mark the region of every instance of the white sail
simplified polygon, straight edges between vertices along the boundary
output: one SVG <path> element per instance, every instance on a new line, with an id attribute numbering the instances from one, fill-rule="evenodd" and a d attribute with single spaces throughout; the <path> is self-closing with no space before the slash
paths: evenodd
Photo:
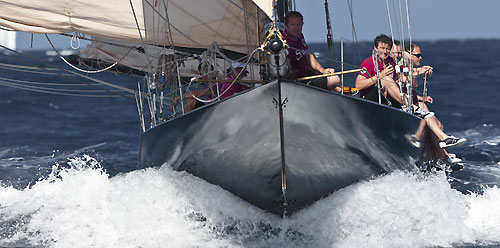
<path id="1" fill-rule="evenodd" d="M 111 64 L 117 62 L 121 65 L 137 70 L 146 72 L 150 72 L 152 68 L 156 68 L 158 65 L 158 58 L 163 54 L 173 54 L 173 49 L 164 49 L 160 47 L 148 45 L 145 50 L 148 50 L 148 55 L 135 49 L 135 48 L 144 46 L 138 43 L 130 43 L 111 40 L 95 39 L 97 40 L 79 51 L 79 56 L 84 59 L 103 61 Z M 179 71 L 182 76 L 187 77 L 194 77 L 199 76 L 200 72 L 198 68 L 200 63 L 198 59 L 193 56 L 182 58 L 182 62 L 179 65 Z M 253 67 L 252 69 L 248 69 L 250 73 L 246 79 L 252 79 L 259 78 L 259 65 L 253 64 L 249 64 L 247 68 Z M 222 66 L 226 63 L 222 58 L 217 58 L 215 63 Z"/>
<path id="2" fill-rule="evenodd" d="M 7 47 L 7 48 L 15 50 L 16 48 L 16 32 L 5 30 L 0 29 L 0 44 Z"/>
<path id="3" fill-rule="evenodd" d="M 272 0 L 134 0 L 53 0 L 49 2 L 36 0 L 0 0 L 0 25 L 20 31 L 35 33 L 68 33 L 76 31 L 96 37 L 140 43 L 145 43 L 168 46 L 172 45 L 186 47 L 209 47 L 215 41 L 222 48 L 244 53 L 258 45 L 258 27 L 263 18 L 272 14 Z M 171 36 L 167 33 L 171 29 Z"/>

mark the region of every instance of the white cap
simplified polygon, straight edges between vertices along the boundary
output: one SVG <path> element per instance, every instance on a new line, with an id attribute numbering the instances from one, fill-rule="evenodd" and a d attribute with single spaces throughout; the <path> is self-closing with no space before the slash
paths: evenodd
<path id="1" fill-rule="evenodd" d="M 233 62 L 232 64 L 232 68 L 234 69 L 239 68 L 244 68 L 244 64 L 239 62 Z"/>

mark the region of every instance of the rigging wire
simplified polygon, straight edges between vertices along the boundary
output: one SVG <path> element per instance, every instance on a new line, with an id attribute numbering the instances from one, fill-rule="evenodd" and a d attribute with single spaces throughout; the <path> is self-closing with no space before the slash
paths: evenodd
<path id="1" fill-rule="evenodd" d="M 71 92 L 106 92 L 103 90 L 92 90 L 72 89 L 61 89 L 57 88 L 43 87 L 26 84 L 24 84 L 21 82 L 12 82 L 16 80 L 4 79 L 2 78 L 3 80 L 0 79 L 0 81 L 4 83 L 4 84 L 15 85 L 27 88 L 44 90 L 51 91 Z M 121 90 L 111 90 L 109 91 L 116 92 Z"/>
<path id="2" fill-rule="evenodd" d="M 70 83 L 72 84 L 66 83 L 50 83 L 33 81 L 29 81 L 23 80 L 13 79 L 2 77 L 0 77 L 0 80 L 3 80 L 10 81 L 22 84 L 38 85 L 53 86 L 88 86 L 88 84 L 76 84 Z M 97 84 L 90 84 L 93 85 L 99 85 Z"/>
<path id="3" fill-rule="evenodd" d="M 200 47 L 204 47 L 201 44 L 191 38 L 186 34 L 176 27 L 175 25 L 171 24 L 171 28 L 172 27 L 178 32 L 186 38 L 192 42 Z M 156 9 L 149 1 L 143 1 L 145 2 L 149 5 L 156 14 L 158 14 L 158 16 L 162 18 L 165 22 L 170 23 L 161 13 L 157 10 Z M 130 2 L 132 1 L 130 0 L 129 0 Z M 135 14 L 134 15 L 135 17 Z"/>
<path id="4" fill-rule="evenodd" d="M 85 79 L 104 85 L 114 88 L 120 89 L 134 95 L 138 93 L 133 90 L 120 86 L 113 84 L 87 76 L 79 74 L 75 72 L 66 69 L 58 68 L 60 70 Z M 41 64 L 47 65 L 47 63 L 34 58 L 25 54 L 9 48 L 0 44 L 0 47 L 20 55 L 29 59 L 32 61 L 37 61 Z M 98 86 L 92 85 L 84 81 L 73 78 L 60 73 L 55 73 L 59 76 L 73 81 L 85 83 L 88 86 L 96 88 L 101 88 Z M 116 94 L 129 99 L 133 99 L 132 97 L 118 93 L 109 91 L 108 89 L 101 89 L 112 94 Z M 42 66 L 40 66 L 28 61 L 31 64 L 35 66 L 44 71 L 48 71 L 48 69 Z M 12 58 L 17 60 L 16 58 L 6 54 L 0 53 L 5 56 L 8 56 Z"/>
<path id="5" fill-rule="evenodd" d="M 176 61 L 175 65 L 178 78 L 179 95 L 181 99 L 181 103 L 182 109 L 183 115 L 184 113 L 184 98 L 182 89 L 182 85 L 179 70 L 179 65 Z M 171 30 L 171 26 L 172 26 L 169 20 L 168 10 L 168 6 L 164 1 L 165 12 L 166 22 L 167 20 L 169 38 L 171 43 L 171 46 L 174 47 L 174 43 L 172 34 Z M 174 52 L 174 61 L 176 58 L 175 49 Z"/>
<path id="6" fill-rule="evenodd" d="M 404 48 L 406 45 L 405 46 L 404 36 L 403 21 L 403 17 L 401 4 L 401 0 L 398 0 L 399 15 L 400 19 L 401 29 L 402 38 L 401 39 L 401 44 L 403 50 Z"/>
<path id="7" fill-rule="evenodd" d="M 24 90 L 42 93 L 44 93 L 56 95 L 75 96 L 84 97 L 98 97 L 102 98 L 109 97 L 109 98 L 114 97 L 112 98 L 121 97 L 118 95 L 99 95 L 91 94 L 93 95 L 77 94 L 71 93 L 57 92 L 44 90 L 36 89 L 29 88 L 17 85 L 14 85 L 0 81 L 0 85 L 7 86 L 7 87 L 16 88 Z"/>
<path id="8" fill-rule="evenodd" d="M 31 73 L 35 74 L 48 75 L 57 75 L 57 73 L 48 72 L 38 71 L 31 71 L 34 70 L 39 70 L 39 68 L 37 67 L 24 66 L 20 65 L 15 65 L 0 63 L 0 68 L 2 69 L 15 71 Z M 55 70 L 52 68 L 47 68 L 48 71 Z M 75 75 L 67 74 L 63 74 L 66 76 L 73 76 Z"/>
<path id="9" fill-rule="evenodd" d="M 244 12 L 245 28 L 245 33 L 247 45 L 247 52 L 250 53 L 251 51 L 251 42 L 249 26 L 248 14 L 247 8 L 247 0 L 243 0 L 244 9 L 246 9 L 242 12 Z M 249 67 L 251 76 L 252 74 L 252 80 L 253 78 L 253 67 Z"/>
<path id="10" fill-rule="evenodd" d="M 401 31 L 402 22 L 401 24 L 399 20 L 400 20 L 399 13 L 396 8 L 396 0 L 392 0 L 392 4 L 393 10 L 395 16 L 396 30 L 397 31 L 400 43 L 401 43 L 402 49 L 404 48 L 403 41 L 403 35 Z"/>
<path id="11" fill-rule="evenodd" d="M 396 45 L 395 44 L 394 40 L 394 36 L 392 22 L 390 13 L 389 8 L 388 0 L 384 1 L 386 2 L 386 9 L 389 22 L 391 36 L 392 42 L 392 46 Z"/>
<path id="12" fill-rule="evenodd" d="M 410 23 L 410 19 L 409 4 L 409 0 L 406 0 L 406 11 L 407 19 L 408 29 L 409 43 L 411 47 L 412 44 L 411 27 Z"/>
<path id="13" fill-rule="evenodd" d="M 146 50 L 147 48 L 146 43 L 144 40 L 137 17 L 135 11 L 132 1 L 133 0 L 129 0 L 129 1 L 134 18 L 139 35 L 143 44 L 143 48 L 144 48 L 146 52 L 145 53 L 148 59 L 147 60 L 149 65 L 149 69 L 152 70 L 151 61 L 150 63 L 149 55 Z M 149 1 L 145 1 L 143 2 L 147 2 Z"/>
<path id="14" fill-rule="evenodd" d="M 352 35 L 352 39 L 353 39 L 355 45 L 353 47 L 353 60 L 355 63 L 356 59 L 355 52 L 357 47 L 357 49 L 359 59 L 360 57 L 361 59 L 361 54 L 358 46 L 357 46 L 358 42 L 358 40 L 355 25 L 354 23 L 353 10 L 352 0 L 347 0 L 351 22 Z"/>
<path id="15" fill-rule="evenodd" d="M 243 72 L 244 70 L 250 62 L 251 58 L 252 58 L 253 54 L 259 50 L 259 48 L 253 51 L 245 63 L 243 68 L 234 79 L 231 83 L 223 92 L 218 94 L 219 96 L 223 95 L 229 90 L 230 90 L 233 85 L 237 80 Z M 193 97 L 195 99 L 201 102 L 206 103 L 210 103 L 215 101 L 219 99 L 217 96 L 217 98 L 213 98 L 209 100 L 204 100 L 195 96 L 189 89 L 189 86 L 193 80 L 191 80 L 188 86 L 186 91 L 190 93 Z"/>
<path id="16" fill-rule="evenodd" d="M 244 12 L 244 14 L 249 16 L 255 19 L 259 19 L 257 17 L 253 15 L 247 10 L 246 5 L 245 3 L 245 8 L 240 6 L 232 1 L 233 0 L 226 0 Z"/>

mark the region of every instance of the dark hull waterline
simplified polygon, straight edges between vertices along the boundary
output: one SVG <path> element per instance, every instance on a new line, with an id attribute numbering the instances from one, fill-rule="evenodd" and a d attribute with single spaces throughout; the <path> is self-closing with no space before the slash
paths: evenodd
<path id="1" fill-rule="evenodd" d="M 279 110 L 274 99 L 278 99 L 278 85 L 276 81 L 244 93 L 201 108 L 152 128 L 141 135 L 140 148 L 140 163 L 144 167 L 167 165 L 176 170 L 188 172 L 209 182 L 220 186 L 256 206 L 276 214 L 283 214 L 282 176 L 286 174 L 286 213 L 290 214 L 352 183 L 395 170 L 413 170 L 420 151 L 411 145 L 406 138 L 416 132 L 421 120 L 402 111 L 357 98 L 329 92 L 295 82 L 281 82 L 282 99 L 286 101 L 283 110 L 285 173 L 282 173 L 280 142 Z"/>

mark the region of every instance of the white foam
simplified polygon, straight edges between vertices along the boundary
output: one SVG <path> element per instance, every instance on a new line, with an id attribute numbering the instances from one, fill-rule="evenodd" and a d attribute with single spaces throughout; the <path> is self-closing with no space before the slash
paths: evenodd
<path id="1" fill-rule="evenodd" d="M 484 144 L 492 146 L 497 146 L 500 142 L 500 128 L 495 125 L 491 124 L 482 124 L 467 130 L 462 133 L 454 134 L 458 137 L 467 137 L 467 145 L 474 146 L 482 145 Z"/>
<path id="2" fill-rule="evenodd" d="M 55 166 L 51 176 L 24 190 L 18 190 L 8 187 L 0 187 L 0 223 L 18 223 L 0 234 L 0 246 L 24 242 L 33 245 L 44 245 L 54 247 L 271 247 L 279 246 L 296 247 L 397 247 L 450 246 L 456 244 L 483 242 L 500 242 L 500 189 L 493 187 L 485 190 L 483 195 L 464 195 L 451 188 L 443 174 L 427 177 L 398 172 L 350 186 L 285 219 L 272 215 L 254 207 L 220 188 L 183 172 L 176 172 L 166 167 L 136 171 L 109 178 L 92 158 L 86 156 L 70 160 L 71 170 Z"/>
<path id="3" fill-rule="evenodd" d="M 495 137 L 491 139 L 485 140 L 484 143 L 491 146 L 495 146 L 499 144 L 500 142 L 500 136 L 496 136 L 498 137 Z"/>

